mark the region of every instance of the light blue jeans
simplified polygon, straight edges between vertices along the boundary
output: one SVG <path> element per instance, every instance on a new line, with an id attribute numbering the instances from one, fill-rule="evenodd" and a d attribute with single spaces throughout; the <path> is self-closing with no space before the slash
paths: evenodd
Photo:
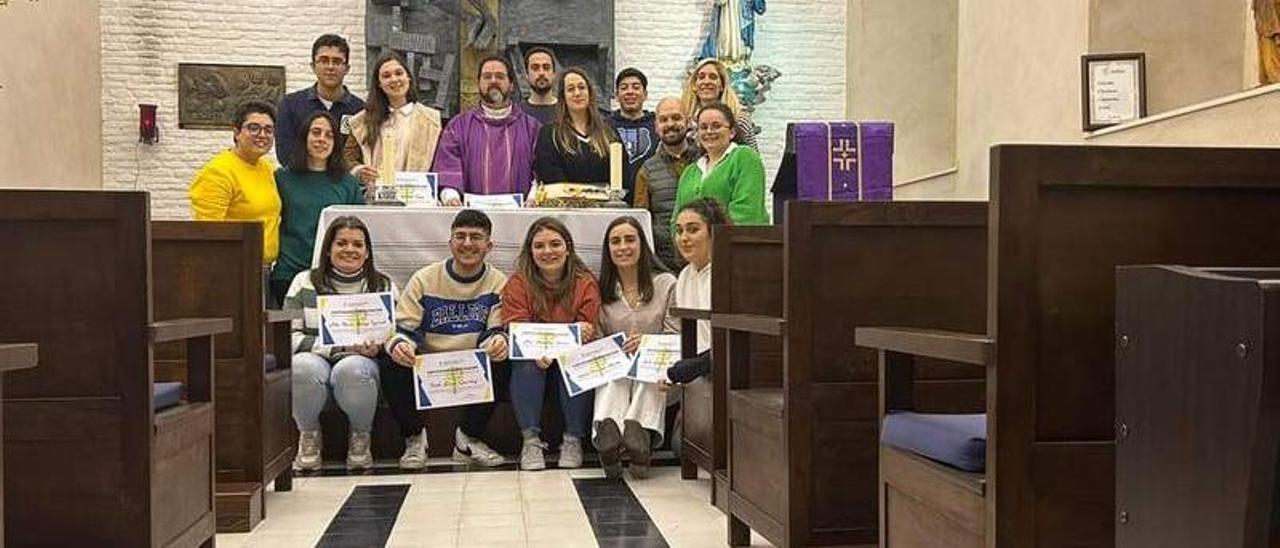
<path id="1" fill-rule="evenodd" d="M 331 392 L 341 410 L 347 415 L 352 432 L 370 433 L 378 400 L 379 375 L 377 361 L 357 354 L 345 356 L 333 364 L 326 358 L 312 352 L 304 352 L 293 355 L 292 361 L 293 417 L 300 432 L 320 430 L 319 416 L 327 404 Z"/>

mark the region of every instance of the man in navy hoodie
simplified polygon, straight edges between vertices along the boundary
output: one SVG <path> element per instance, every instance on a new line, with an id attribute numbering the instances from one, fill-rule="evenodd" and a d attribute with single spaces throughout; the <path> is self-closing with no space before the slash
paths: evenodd
<path id="1" fill-rule="evenodd" d="M 627 191 L 626 202 L 634 205 L 634 182 L 637 171 L 657 150 L 659 141 L 655 128 L 655 114 L 643 109 L 647 98 L 647 78 L 640 70 L 629 67 L 619 72 L 615 80 L 615 94 L 620 108 L 610 113 L 610 120 L 618 134 L 625 148 L 627 157 L 623 172 L 624 187 Z"/>

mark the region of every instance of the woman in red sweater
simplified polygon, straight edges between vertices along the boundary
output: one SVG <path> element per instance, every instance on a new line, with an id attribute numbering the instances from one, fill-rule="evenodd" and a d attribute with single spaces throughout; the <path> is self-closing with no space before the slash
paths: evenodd
<path id="1" fill-rule="evenodd" d="M 572 235 L 559 220 L 543 216 L 530 226 L 516 262 L 516 270 L 508 280 L 502 294 L 503 324 L 514 322 L 545 323 L 575 323 L 579 325 L 584 343 L 595 338 L 601 305 L 597 282 L 575 251 Z M 582 463 L 582 443 L 588 432 L 593 410 L 593 391 L 570 398 L 554 359 L 533 360 L 512 360 L 511 399 L 523 437 L 521 468 L 525 470 L 542 470 L 546 465 L 543 453 L 547 446 L 541 439 L 540 421 L 548 375 L 558 387 L 565 428 L 558 463 L 559 468 L 579 468 Z"/>

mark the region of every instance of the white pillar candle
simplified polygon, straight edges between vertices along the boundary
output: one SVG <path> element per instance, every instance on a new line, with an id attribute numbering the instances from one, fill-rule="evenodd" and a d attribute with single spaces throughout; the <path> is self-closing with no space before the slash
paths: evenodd
<path id="1" fill-rule="evenodd" d="M 619 142 L 614 142 L 609 145 L 610 155 L 609 153 L 610 167 L 610 187 L 614 190 L 622 190 L 623 145 Z"/>

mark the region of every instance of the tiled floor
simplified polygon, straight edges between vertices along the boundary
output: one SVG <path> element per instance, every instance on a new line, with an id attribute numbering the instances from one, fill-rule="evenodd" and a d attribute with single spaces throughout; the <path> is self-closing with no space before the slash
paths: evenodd
<path id="1" fill-rule="evenodd" d="M 385 546 L 447 548 L 480 547 L 654 547 L 693 548 L 726 546 L 726 517 L 709 504 L 710 479 L 680 480 L 678 467 L 660 467 L 649 479 L 610 485 L 599 469 L 553 470 L 538 472 L 490 471 L 426 474 L 296 478 L 291 493 L 267 492 L 268 518 L 250 534 L 218 535 L 218 547 L 249 547 L 380 546 L 374 538 L 357 536 L 360 532 L 378 531 L 390 518 L 377 512 L 396 515 Z M 408 485 L 402 501 L 398 499 L 404 488 L 363 489 L 357 492 L 356 487 Z M 770 546 L 761 537 L 753 535 L 753 546 Z"/>

